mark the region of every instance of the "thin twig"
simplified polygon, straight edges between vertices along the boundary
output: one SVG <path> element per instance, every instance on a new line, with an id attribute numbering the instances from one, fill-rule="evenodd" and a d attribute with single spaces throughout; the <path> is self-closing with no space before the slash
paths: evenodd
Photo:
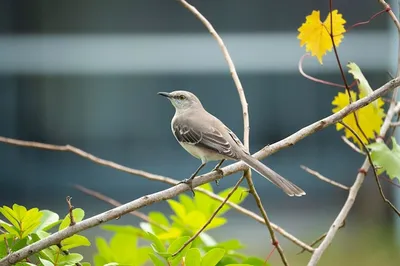
<path id="1" fill-rule="evenodd" d="M 57 244 L 57 247 L 62 251 L 64 255 L 70 255 L 70 252 L 68 250 L 64 250 L 62 249 L 62 245 L 61 244 Z M 82 266 L 82 264 L 78 262 L 74 264 L 77 266 Z"/>
<path id="2" fill-rule="evenodd" d="M 205 224 L 188 240 L 173 254 L 172 255 L 173 257 L 177 255 L 200 235 L 212 221 L 218 213 L 223 207 L 229 199 L 238 188 L 244 178 L 244 175 L 242 175 L 242 176 L 237 182 L 225 199 L 213 213 Z"/>
<path id="3" fill-rule="evenodd" d="M 321 241 L 326 237 L 327 233 L 325 233 L 323 234 L 311 243 L 310 246 L 314 247 L 312 246 L 314 246 Z M 339 228 L 340 229 L 344 227 L 345 225 L 345 219 L 342 224 Z M 303 249 L 298 253 L 296 254 L 298 255 L 304 252 L 305 251 L 307 250 Z"/>
<path id="4" fill-rule="evenodd" d="M 73 211 L 74 207 L 71 202 L 72 198 L 73 197 L 67 196 L 66 199 L 68 205 L 68 209 L 70 220 L 70 225 L 68 226 L 74 226 L 76 224 L 73 216 Z"/>
<path id="5" fill-rule="evenodd" d="M 384 202 L 386 202 L 393 210 L 399 217 L 400 215 L 400 213 L 398 209 L 388 200 L 384 194 L 376 169 L 375 169 L 371 155 L 368 149 L 356 132 L 352 129 L 347 124 L 342 121 L 343 122 L 340 122 L 343 126 L 350 130 L 353 134 L 361 143 L 362 144 L 365 151 L 370 164 L 372 167 L 375 179 L 378 186 L 378 189 L 381 196 Z"/>
<path id="6" fill-rule="evenodd" d="M 322 180 L 332 185 L 340 188 L 345 190 L 349 190 L 349 187 L 346 186 L 338 182 L 332 180 L 322 175 L 318 172 L 311 169 L 303 165 L 299 166 L 304 170 L 312 175 L 313 175 L 321 180 Z"/>
<path id="7" fill-rule="evenodd" d="M 300 59 L 298 65 L 298 69 L 301 74 L 306 78 L 311 80 L 312 81 L 323 84 L 335 87 L 344 88 L 345 88 L 345 86 L 341 84 L 335 83 L 328 81 L 316 78 L 305 73 L 302 66 L 305 58 L 307 57 L 311 57 L 310 53 L 305 53 Z M 357 83 L 355 80 L 350 86 L 350 88 L 356 85 Z"/>
<path id="8" fill-rule="evenodd" d="M 92 196 L 113 206 L 117 207 L 123 204 L 121 204 L 121 203 L 116 200 L 106 196 L 98 192 L 84 187 L 80 185 L 75 185 L 75 188 L 88 195 Z M 162 230 L 167 231 L 169 230 L 169 228 L 161 224 L 159 224 L 150 219 L 147 215 L 141 212 L 137 211 L 133 211 L 128 214 L 130 214 L 139 218 L 146 222 L 159 228 Z"/>
<path id="9" fill-rule="evenodd" d="M 333 240 L 340 226 L 345 220 L 354 203 L 357 196 L 359 190 L 365 178 L 367 172 L 370 166 L 369 158 L 366 158 L 363 163 L 358 173 L 355 181 L 351 188 L 350 188 L 348 197 L 346 201 L 338 215 L 329 229 L 324 239 L 320 245 L 316 248 L 309 261 L 308 266 L 316 266 L 321 257 Z M 400 108 L 400 104 L 399 103 L 395 105 L 391 103 L 387 114 L 380 131 L 380 136 L 384 137 L 390 126 L 390 123 L 394 115 L 399 112 Z M 379 138 L 378 141 L 382 141 Z"/>
<path id="10" fill-rule="evenodd" d="M 222 39 L 218 34 L 210 22 L 193 6 L 188 3 L 184 0 L 178 0 L 181 4 L 195 15 L 204 25 L 208 30 L 213 37 L 214 37 L 218 44 L 228 65 L 232 78 L 236 86 L 239 95 L 243 113 L 244 131 L 244 143 L 245 147 L 249 147 L 249 132 L 250 128 L 248 114 L 248 106 L 242 85 L 237 73 L 235 66 L 225 45 Z"/>
<path id="11" fill-rule="evenodd" d="M 358 148 L 355 144 L 348 140 L 345 136 L 341 136 L 341 139 L 352 149 L 356 152 L 360 154 L 365 155 L 365 152 L 364 152 Z"/>
<path id="12" fill-rule="evenodd" d="M 334 51 L 335 56 L 341 75 L 343 82 L 344 82 L 345 88 L 349 98 L 350 105 L 353 101 L 351 94 L 350 88 L 347 81 L 339 56 L 335 42 L 333 32 L 333 14 L 332 16 L 333 8 L 333 0 L 329 0 L 330 19 L 330 32 L 328 31 L 330 36 Z M 356 124 L 356 125 L 362 134 L 366 141 L 370 141 L 361 127 L 357 116 L 357 112 L 354 112 L 353 114 Z"/>
<path id="13" fill-rule="evenodd" d="M 387 4 L 387 2 L 383 0 L 379 0 L 379 1 L 384 7 L 393 21 L 398 31 L 400 37 L 400 23 L 397 17 L 392 10 L 389 4 Z"/>
<path id="14" fill-rule="evenodd" d="M 391 121 L 390 126 L 395 127 L 396 127 L 400 126 L 400 121 L 395 121 L 397 122 L 392 122 Z"/>
<path id="15" fill-rule="evenodd" d="M 263 206 L 260 198 L 256 190 L 253 182 L 251 176 L 251 172 L 246 170 L 245 175 L 245 176 L 249 185 L 250 192 L 254 197 L 257 205 L 260 210 L 265 222 L 271 236 L 272 244 L 277 249 L 282 261 L 284 265 L 288 265 L 288 262 L 283 252 L 283 250 L 278 241 L 276 237 L 270 221 L 266 212 Z"/>
<path id="16" fill-rule="evenodd" d="M 234 64 L 224 43 L 222 39 L 218 34 L 209 21 L 193 6 L 189 4 L 184 0 L 180 0 L 184 7 L 190 10 L 204 25 L 208 29 L 211 34 L 217 41 L 220 47 L 227 62 L 233 79 L 237 89 L 242 107 L 243 118 L 244 124 L 244 145 L 249 152 L 249 129 L 250 131 L 249 121 L 248 106 L 242 85 L 236 71 Z M 250 190 L 255 198 L 257 205 L 261 212 L 267 226 L 270 232 L 271 237 L 274 245 L 277 249 L 281 257 L 282 261 L 284 265 L 288 266 L 288 262 L 284 255 L 283 251 L 275 237 L 274 231 L 273 231 L 265 210 L 254 186 L 254 184 L 251 179 L 251 171 L 248 167 L 244 173 Z"/>
<path id="17" fill-rule="evenodd" d="M 0 260 L 0 266 L 8 266 L 24 259 L 30 255 L 59 242 L 68 237 L 83 230 L 93 227 L 129 212 L 159 201 L 168 199 L 180 194 L 188 190 L 188 186 L 181 184 L 171 188 L 146 196 L 82 221 L 78 223 L 73 227 L 69 227 L 33 244 L 19 250 Z M 395 78 L 382 86 L 371 94 L 350 104 L 338 112 L 326 117 L 303 128 L 284 139 L 266 147 L 254 154 L 253 157 L 260 159 L 264 158 L 284 148 L 291 146 L 310 135 L 339 121 L 344 117 L 358 109 L 363 107 L 375 100 L 400 84 L 400 78 Z M 77 154 L 96 163 L 107 166 L 126 172 L 141 176 L 150 179 L 172 184 L 176 184 L 176 180 L 139 170 L 129 168 L 113 162 L 101 159 L 69 145 L 61 146 L 13 139 L 0 136 L 0 142 L 21 146 L 60 151 L 69 151 Z M 215 180 L 222 175 L 214 171 L 198 177 L 193 182 L 193 188 Z M 223 176 L 227 176 L 237 172 L 242 171 L 248 168 L 243 162 L 237 162 L 223 168 Z M 353 203 L 349 203 L 337 219 L 342 220 L 341 216 L 346 216 Z M 385 120 L 380 133 L 385 133 L 390 125 L 390 120 Z M 354 191 L 350 190 L 348 201 L 353 201 L 352 196 L 358 193 L 358 188 L 353 185 Z M 337 230 L 331 228 L 331 233 L 328 232 L 327 241 L 330 243 Z M 361 185 L 363 179 L 363 175 L 357 179 L 356 186 Z M 392 118 L 394 114 L 394 110 L 389 110 L 387 118 Z M 313 249 L 304 243 L 300 245 L 307 247 L 312 253 Z M 320 245 L 320 252 L 319 256 L 321 256 L 323 251 Z M 283 232 L 277 228 L 273 228 L 279 232 Z M 295 243 L 303 243 L 297 239 Z M 336 227 L 341 226 L 339 222 Z M 248 215 L 248 212 L 242 212 Z M 399 112 L 398 108 L 395 113 Z M 291 240 L 295 240 L 294 236 Z"/>

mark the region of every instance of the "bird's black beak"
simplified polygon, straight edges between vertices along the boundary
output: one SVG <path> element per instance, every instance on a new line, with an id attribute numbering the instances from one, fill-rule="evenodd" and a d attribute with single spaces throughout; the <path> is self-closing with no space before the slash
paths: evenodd
<path id="1" fill-rule="evenodd" d="M 170 98 L 171 94 L 170 96 L 170 93 L 164 92 L 158 92 L 157 94 L 165 97 Z"/>

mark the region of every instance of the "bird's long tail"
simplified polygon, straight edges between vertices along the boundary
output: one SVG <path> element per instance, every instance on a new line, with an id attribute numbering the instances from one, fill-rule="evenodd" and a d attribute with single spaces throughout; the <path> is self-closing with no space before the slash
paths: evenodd
<path id="1" fill-rule="evenodd" d="M 292 196 L 302 196 L 306 194 L 303 190 L 274 171 L 266 166 L 255 158 L 250 155 L 245 154 L 242 159 L 246 164 L 261 175 L 274 184 L 283 190 L 287 195 Z"/>

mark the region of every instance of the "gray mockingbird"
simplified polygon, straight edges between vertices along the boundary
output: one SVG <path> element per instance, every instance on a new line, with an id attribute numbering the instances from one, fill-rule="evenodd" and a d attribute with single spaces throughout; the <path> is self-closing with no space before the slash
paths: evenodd
<path id="1" fill-rule="evenodd" d="M 171 128 L 174 135 L 177 140 L 184 149 L 192 155 L 202 161 L 202 163 L 189 179 L 185 179 L 180 183 L 185 183 L 190 186 L 193 193 L 192 181 L 201 169 L 210 161 L 220 161 L 214 170 L 218 171 L 223 162 L 227 159 L 239 161 L 241 160 L 254 170 L 271 182 L 283 190 L 288 196 L 301 196 L 306 194 L 303 190 L 278 174 L 250 155 L 236 135 L 218 119 L 205 110 L 200 101 L 193 93 L 186 91 L 174 91 L 170 93 L 164 92 L 159 92 L 158 94 L 166 97 L 170 100 L 176 111 L 171 123 Z"/>

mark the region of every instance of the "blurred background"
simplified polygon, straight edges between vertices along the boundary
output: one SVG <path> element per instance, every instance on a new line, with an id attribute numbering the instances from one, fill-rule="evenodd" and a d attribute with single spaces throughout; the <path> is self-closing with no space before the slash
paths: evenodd
<path id="1" fill-rule="evenodd" d="M 206 109 L 218 117 L 239 136 L 244 135 L 240 101 L 226 63 L 216 42 L 198 20 L 176 1 L 154 0 L 115 1 L 95 0 L 80 1 L 22 0 L 2 0 L 0 6 L 0 136 L 56 144 L 71 144 L 95 155 L 130 167 L 180 179 L 187 178 L 200 163 L 180 147 L 171 133 L 170 124 L 174 111 L 169 102 L 157 95 L 157 91 L 189 90 L 198 95 Z M 301 76 L 296 66 L 305 49 L 298 46 L 297 30 L 313 10 L 321 10 L 321 20 L 328 14 L 328 1 L 286 1 L 192 0 L 193 4 L 209 19 L 224 40 L 235 64 L 249 103 L 251 152 L 282 139 L 314 121 L 331 114 L 331 102 L 339 89 L 315 83 Z M 100 192 L 124 203 L 144 195 L 164 189 L 169 186 L 98 165 L 73 154 L 18 147 L 0 143 L 0 205 L 19 204 L 53 210 L 63 216 L 67 211 L 65 196 L 72 195 L 74 206 L 85 209 L 87 218 L 111 207 L 73 188 L 77 184 Z M 351 185 L 364 158 L 351 150 L 340 138 L 341 134 L 332 126 L 264 160 L 266 164 L 304 189 L 308 196 L 296 199 L 288 197 L 255 173 L 254 180 L 271 220 L 305 241 L 310 242 L 327 230 L 347 197 L 347 193 L 316 179 L 299 168 L 302 164 L 346 185 Z M 398 220 L 380 198 L 372 176 L 368 176 L 346 224 L 321 261 L 323 265 L 398 265 L 400 237 Z M 387 71 L 394 73 L 397 54 L 397 37 L 388 17 L 384 14 L 365 26 L 352 29 L 338 49 L 343 65 L 352 60 L 359 65 L 373 88 L 377 88 L 389 79 Z M 271 249 L 269 235 L 263 226 L 231 210 L 228 224 L 211 233 L 218 241 L 238 237 L 247 245 L 246 253 L 265 257 Z M 348 26 L 368 19 L 383 8 L 377 1 L 350 1 L 336 0 L 333 5 L 345 18 Z M 334 55 L 329 53 L 321 67 L 315 58 L 306 60 L 304 68 L 307 73 L 334 82 L 341 82 Z M 310 255 L 295 255 L 300 249 L 280 236 L 281 242 L 293 265 L 303 265 Z M 240 175 L 235 175 L 223 179 L 215 190 L 219 191 L 233 185 Z M 146 207 L 143 211 L 158 210 L 171 213 L 165 202 Z M 395 201 L 399 191 L 383 182 L 385 193 Z M 139 225 L 139 220 L 126 216 L 114 223 Z M 249 197 L 243 205 L 257 212 L 253 199 Z M 92 238 L 105 232 L 96 228 L 85 233 Z M 276 253 L 272 259 L 279 261 Z M 91 253 L 92 247 L 85 251 Z"/>

